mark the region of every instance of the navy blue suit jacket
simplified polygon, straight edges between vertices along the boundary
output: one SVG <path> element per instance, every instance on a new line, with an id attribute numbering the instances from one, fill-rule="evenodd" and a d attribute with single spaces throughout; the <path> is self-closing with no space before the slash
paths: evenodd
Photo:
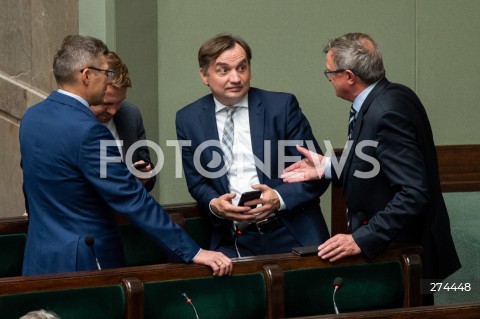
<path id="1" fill-rule="evenodd" d="M 95 241 L 94 248 L 102 268 L 116 267 L 124 265 L 124 254 L 121 238 L 115 219 L 114 213 L 124 214 L 135 225 L 143 229 L 163 250 L 188 263 L 199 250 L 198 245 L 178 226 L 172 222 L 168 215 L 139 182 L 128 170 L 124 163 L 108 163 L 107 168 L 107 178 L 101 178 L 101 158 L 119 156 L 118 147 L 108 147 L 106 154 L 102 156 L 100 150 L 101 140 L 113 141 L 113 137 L 108 129 L 98 121 L 87 107 L 72 97 L 54 91 L 46 100 L 28 109 L 23 118 L 20 129 L 20 141 L 25 193 L 29 207 L 29 227 L 22 274 L 28 275 L 66 272 L 97 269 L 91 249 L 85 244 L 85 235 L 92 235 Z"/>
<path id="2" fill-rule="evenodd" d="M 440 187 L 436 150 L 430 125 L 425 109 L 415 93 L 404 85 L 394 84 L 383 78 L 374 88 L 367 97 L 361 108 L 356 120 L 352 136 L 353 144 L 341 174 L 334 174 L 333 183 L 343 185 L 344 198 L 352 218 L 352 234 L 355 241 L 368 257 L 373 257 L 392 242 L 421 244 L 424 248 L 423 262 L 425 279 L 443 279 L 459 268 L 460 264 L 451 235 L 448 215 Z M 375 161 L 379 168 L 378 174 L 367 178 L 359 178 L 359 173 L 372 172 Z M 366 141 L 375 142 L 377 146 L 364 146 L 359 153 L 354 151 L 357 146 Z M 365 216 L 369 224 L 363 226 L 359 216 Z"/>
<path id="3" fill-rule="evenodd" d="M 126 158 L 126 154 L 129 148 L 136 142 L 142 140 L 146 140 L 146 135 L 142 117 L 140 111 L 137 106 L 127 101 L 123 101 L 120 106 L 117 112 L 113 118 L 119 138 L 119 139 L 123 141 L 122 151 L 124 160 Z M 150 163 L 153 168 L 154 166 L 150 157 L 149 148 L 144 146 L 143 146 L 136 149 L 132 157 L 132 162 L 134 163 L 140 160 Z M 144 186 L 150 192 L 154 187 L 156 180 L 156 176 L 152 176 Z"/>
<path id="4" fill-rule="evenodd" d="M 283 140 L 305 145 L 305 141 L 312 141 L 317 151 L 322 152 L 314 137 L 308 121 L 302 113 L 297 100 L 293 94 L 272 92 L 251 88 L 248 94 L 250 129 L 253 153 L 262 163 L 267 159 L 263 141 L 270 141 L 269 151 L 271 155 L 270 165 L 271 171 L 269 175 L 257 166 L 257 172 L 260 183 L 265 184 L 274 189 L 281 195 L 288 209 L 276 213 L 300 244 L 305 246 L 320 244 L 330 237 L 319 204 L 319 197 L 330 186 L 328 181 L 285 184 L 279 177 L 285 166 L 279 168 L 279 153 L 278 149 L 279 141 Z M 223 175 L 217 178 L 204 177 L 194 166 L 194 153 L 204 141 L 219 141 L 213 96 L 210 94 L 196 101 L 177 112 L 176 120 L 177 136 L 180 141 L 190 141 L 191 145 L 182 149 L 183 165 L 189 191 L 199 205 L 211 218 L 214 226 L 211 244 L 211 249 L 217 248 L 223 235 L 231 231 L 231 221 L 220 219 L 210 213 L 209 204 L 211 200 L 229 192 L 227 175 Z M 201 165 L 204 169 L 209 170 L 208 165 L 221 151 L 218 147 L 210 146 L 201 152 L 200 161 Z M 301 158 L 293 143 L 285 149 L 285 155 L 295 157 L 285 164 L 288 165 Z"/>

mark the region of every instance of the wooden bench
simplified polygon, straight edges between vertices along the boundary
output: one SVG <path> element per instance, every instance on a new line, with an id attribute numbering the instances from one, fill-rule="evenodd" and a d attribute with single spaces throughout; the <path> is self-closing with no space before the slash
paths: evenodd
<path id="1" fill-rule="evenodd" d="M 279 254 L 274 263 L 283 270 L 284 287 L 283 292 L 285 317 L 293 317 L 317 314 L 334 313 L 332 301 L 333 282 L 336 277 L 342 277 L 344 281 L 342 292 L 337 295 L 337 303 L 338 307 L 347 311 L 400 307 L 407 307 L 418 306 L 422 304 L 420 289 L 422 266 L 420 255 L 422 249 L 417 246 L 398 246 L 390 248 L 373 260 L 366 259 L 362 256 L 354 256 L 332 263 L 321 260 L 316 256 L 280 258 Z M 260 260 L 261 256 L 254 259 Z"/>
<path id="2" fill-rule="evenodd" d="M 0 219 L 0 254 L 2 262 L 0 264 L 0 277 L 17 276 L 21 275 L 22 265 L 28 227 L 28 218 L 22 217 L 10 217 Z M 117 214 L 117 219 L 123 239 L 127 266 L 134 266 L 164 263 L 168 261 L 167 255 L 159 249 L 155 243 L 145 234 L 139 229 L 130 224 L 123 216 Z M 202 215 L 198 209 L 197 205 L 192 203 L 182 204 L 165 205 L 164 207 L 174 221 L 185 229 L 196 242 L 203 248 L 208 249 L 211 235 L 211 227 L 208 218 Z"/>
<path id="3" fill-rule="evenodd" d="M 201 318 L 279 318 L 313 314 L 322 314 L 332 312 L 331 300 L 333 278 L 340 275 L 346 280 L 342 290 L 343 296 L 338 301 L 339 306 L 355 297 L 361 297 L 363 303 L 355 302 L 349 310 L 372 309 L 396 305 L 407 307 L 419 305 L 421 301 L 419 284 L 421 271 L 420 248 L 416 246 L 399 246 L 387 250 L 372 261 L 356 255 L 334 263 L 322 261 L 317 256 L 301 257 L 291 254 L 283 254 L 241 258 L 234 259 L 234 270 L 232 276 L 217 278 L 211 277 L 212 271 L 206 266 L 190 264 L 163 264 L 41 276 L 0 278 L 0 310 L 5 314 L 22 304 L 29 305 L 20 309 L 25 312 L 38 308 L 47 307 L 65 318 L 96 318 L 88 312 L 98 313 L 106 318 L 116 318 L 124 313 L 126 318 L 194 318 L 193 310 L 181 295 L 185 293 L 191 298 Z M 102 310 L 93 304 L 102 305 L 112 303 L 115 307 Z M 21 313 L 15 310 L 13 315 L 4 319 L 18 318 Z M 362 286 L 378 288 L 358 292 Z M 384 292 L 380 298 L 374 297 L 380 291 Z M 385 281 L 386 276 L 396 277 L 391 280 Z M 80 312 L 78 317 L 71 312 Z M 102 300 L 98 295 L 105 295 Z M 121 304 L 122 295 L 125 301 Z M 107 298 L 115 298 L 108 302 Z M 81 303 L 84 307 L 78 308 Z"/>
<path id="4" fill-rule="evenodd" d="M 252 267 L 251 263 L 236 265 L 234 274 L 226 277 L 213 277 L 210 269 L 204 266 L 189 264 L 164 264 L 151 266 L 128 267 L 113 269 L 27 277 L 13 277 L 0 279 L 0 309 L 2 313 L 2 319 L 17 319 L 26 312 L 36 309 L 47 308 L 55 312 L 62 318 L 78 319 L 91 318 L 130 318 L 134 319 L 151 318 L 195 318 L 192 308 L 181 294 L 186 293 L 202 318 L 279 318 L 283 315 L 277 312 L 283 308 L 274 298 L 279 282 L 273 278 L 282 272 L 276 265 L 265 265 L 261 267 Z"/>
<path id="5" fill-rule="evenodd" d="M 142 296 L 142 283 L 133 278 L 111 279 L 107 277 L 99 276 L 93 278 L 78 276 L 39 276 L 37 277 L 14 277 L 1 279 L 8 282 L 1 282 L 0 307 L 2 319 L 17 319 L 30 311 L 41 309 L 52 310 L 62 318 L 81 319 L 85 318 L 94 319 L 135 319 L 142 318 L 141 310 L 138 306 Z"/>

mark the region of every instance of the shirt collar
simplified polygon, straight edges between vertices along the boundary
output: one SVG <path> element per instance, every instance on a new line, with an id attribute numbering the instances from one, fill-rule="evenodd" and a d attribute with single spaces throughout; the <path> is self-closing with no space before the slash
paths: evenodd
<path id="1" fill-rule="evenodd" d="M 377 84 L 380 81 L 377 81 L 369 86 L 360 93 L 355 99 L 353 103 L 353 107 L 357 112 L 358 113 L 359 112 L 361 107 L 369 94 Z"/>
<path id="2" fill-rule="evenodd" d="M 248 92 L 239 102 L 234 105 L 236 107 L 241 107 L 248 108 Z M 215 109 L 216 114 L 229 106 L 226 106 L 221 103 L 214 97 Z"/>
<path id="3" fill-rule="evenodd" d="M 89 108 L 88 102 L 79 96 L 70 92 L 60 89 L 58 89 L 57 92 L 71 97 L 77 100 L 88 108 Z"/>

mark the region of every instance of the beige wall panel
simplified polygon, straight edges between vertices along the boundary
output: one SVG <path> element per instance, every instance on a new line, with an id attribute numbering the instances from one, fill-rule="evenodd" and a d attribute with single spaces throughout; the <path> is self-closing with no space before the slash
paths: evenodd
<path id="1" fill-rule="evenodd" d="M 22 172 L 20 166 L 20 149 L 18 135 L 18 125 L 27 107 L 40 102 L 52 89 L 56 89 L 51 71 L 54 53 L 66 35 L 78 33 L 78 0 L 1 0 L 0 23 L 0 89 L 0 160 L 2 164 L 0 168 L 0 217 L 19 215 L 23 213 L 24 205 L 23 194 L 21 190 L 22 180 Z"/>
<path id="2" fill-rule="evenodd" d="M 78 0 L 61 1 L 41 0 L 32 1 L 31 21 L 32 27 L 32 40 L 31 44 L 33 53 L 31 61 L 32 65 L 32 85 L 38 89 L 48 94 L 50 91 L 56 89 L 56 84 L 52 72 L 53 57 L 57 49 L 60 45 L 64 37 L 69 34 L 78 34 Z"/>
<path id="3" fill-rule="evenodd" d="M 191 1 L 158 1 L 159 94 L 159 107 L 158 127 L 160 139 L 158 143 L 165 152 L 165 165 L 159 177 L 161 203 L 167 203 L 191 201 L 184 178 L 176 178 L 175 173 L 181 163 L 175 157 L 173 148 L 165 148 L 166 140 L 176 138 L 174 119 L 178 109 L 208 93 L 208 88 L 201 83 L 198 69 L 197 52 L 202 42 L 218 33 L 227 32 L 242 36 L 248 41 L 253 50 L 252 69 L 252 85 L 267 90 L 292 92 L 296 95 L 303 110 L 312 125 L 314 133 L 320 144 L 324 145 L 323 140 L 330 140 L 334 147 L 344 147 L 350 103 L 337 98 L 331 85 L 324 77 L 325 57 L 322 50 L 328 39 L 350 32 L 363 32 L 371 34 L 378 42 L 382 49 L 389 79 L 413 87 L 415 83 L 415 1 L 377 0 L 361 1 L 353 0 L 331 1 L 327 0 L 293 1 L 288 0 L 268 1 L 256 1 L 252 0 L 238 1 L 212 0 L 196 4 Z M 322 208 L 327 219 L 330 211 L 330 196 L 329 191 L 322 198 Z"/>
<path id="4" fill-rule="evenodd" d="M 2 164 L 0 170 L 1 179 L 0 186 L 0 218 L 5 217 L 19 216 L 23 214 L 24 210 L 24 199 L 22 189 L 22 176 L 20 166 L 20 152 L 18 140 L 18 126 L 15 124 L 3 119 L 0 113 L 0 139 L 1 143 L 0 162 Z"/>
<path id="5" fill-rule="evenodd" d="M 30 13 L 31 1 L 27 0 L 2 0 L 0 14 L 0 37 L 1 41 L 0 50 L 0 71 L 15 79 L 26 83 L 30 83 L 30 76 L 31 62 L 30 58 L 32 54 L 30 45 L 31 39 Z"/>
<path id="6" fill-rule="evenodd" d="M 480 95 L 479 85 L 480 81 L 480 0 L 460 0 L 454 1 L 440 0 L 423 0 L 418 2 L 418 37 L 417 41 L 418 73 L 417 77 L 418 91 L 427 109 L 437 144 L 480 144 L 480 130 L 478 122 L 480 115 L 479 107 Z"/>
<path id="7" fill-rule="evenodd" d="M 7 114 L 18 121 L 23 115 L 27 107 L 27 98 L 26 91 L 20 87 L 10 82 L 0 79 L 0 90 L 6 94 L 0 94 L 0 111 Z"/>

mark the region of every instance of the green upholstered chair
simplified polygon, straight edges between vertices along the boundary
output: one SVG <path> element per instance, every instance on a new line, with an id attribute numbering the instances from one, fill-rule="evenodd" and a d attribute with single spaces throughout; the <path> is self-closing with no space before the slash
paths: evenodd
<path id="1" fill-rule="evenodd" d="M 125 299 L 122 285 L 114 286 L 83 288 L 67 290 L 57 290 L 5 295 L 0 295 L 0 308 L 1 312 L 0 317 L 3 319 L 17 319 L 24 315 L 30 311 L 42 309 L 53 311 L 62 319 L 125 319 Z"/>
<path id="2" fill-rule="evenodd" d="M 438 305 L 473 302 L 478 302 L 480 299 L 480 290 L 478 285 L 480 282 L 480 268 L 476 259 L 478 255 L 480 244 L 480 238 L 479 234 L 480 224 L 479 210 L 480 206 L 480 192 L 451 192 L 443 194 L 449 214 L 452 234 L 457 252 L 463 267 L 443 281 L 451 286 L 455 283 L 458 287 L 462 282 L 463 286 L 469 282 L 472 288 L 470 291 L 452 290 L 443 290 L 435 293 L 435 304 Z"/>
<path id="3" fill-rule="evenodd" d="M 288 270 L 284 272 L 285 284 L 285 317 L 296 317 L 334 313 L 332 296 L 334 290 L 333 283 L 336 277 L 342 277 L 344 281 L 343 285 L 336 293 L 336 303 L 340 313 L 365 310 L 402 307 L 404 294 L 402 268 L 401 262 L 393 261 L 351 266 L 345 266 Z"/>
<path id="4" fill-rule="evenodd" d="M 0 277 L 21 276 L 25 246 L 27 235 L 22 233 L 20 234 L 16 234 L 0 235 Z"/>
<path id="5" fill-rule="evenodd" d="M 123 241 L 125 257 L 126 259 L 126 266 L 136 266 L 158 264 L 167 262 L 167 255 L 142 231 L 132 225 L 129 224 L 125 225 L 119 225 Z"/>
<path id="6" fill-rule="evenodd" d="M 127 266 L 136 266 L 158 264 L 168 262 L 168 257 L 147 235 L 137 228 L 129 224 L 119 225 L 122 236 Z M 207 217 L 192 217 L 184 219 L 184 224 L 183 226 L 186 232 L 197 242 L 199 246 L 205 249 L 209 248 L 211 233 L 211 224 Z"/>
<path id="7" fill-rule="evenodd" d="M 236 275 L 224 277 L 213 277 L 155 282 L 144 283 L 145 295 L 145 319 L 173 318 L 177 319 L 188 318 L 195 318 L 195 313 L 193 307 L 187 303 L 181 293 L 186 293 L 190 298 L 198 313 L 199 318 L 220 319 L 228 318 L 233 319 L 245 319 L 265 318 L 267 309 L 266 283 L 264 277 L 260 272 L 252 274 Z"/>
<path id="8" fill-rule="evenodd" d="M 212 229 L 211 223 L 208 217 L 191 217 L 184 220 L 184 228 L 187 233 L 194 239 L 199 246 L 205 249 L 209 249 L 211 237 Z"/>

